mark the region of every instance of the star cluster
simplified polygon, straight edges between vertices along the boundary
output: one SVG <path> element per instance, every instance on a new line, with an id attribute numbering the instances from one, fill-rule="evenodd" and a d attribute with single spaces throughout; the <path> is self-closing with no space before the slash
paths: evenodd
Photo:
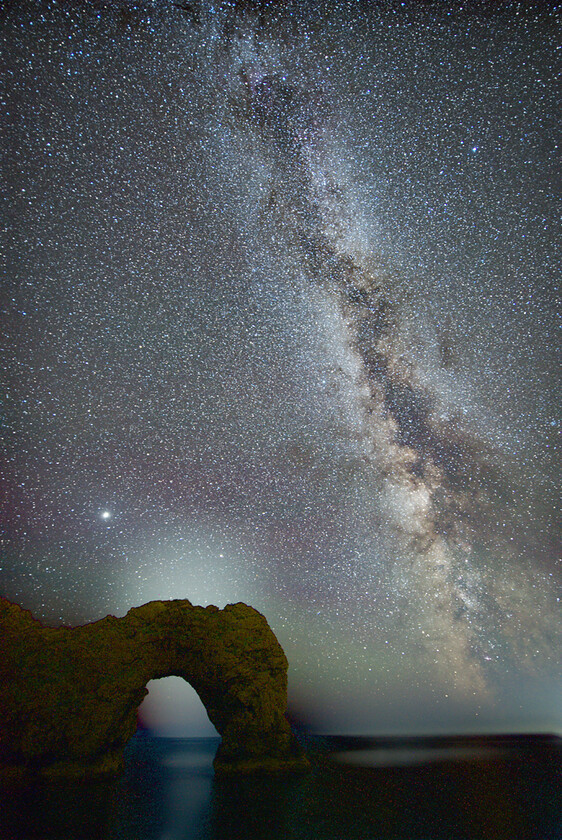
<path id="1" fill-rule="evenodd" d="M 289 655 L 291 705 L 310 725 L 343 731 L 417 731 L 559 727 L 560 572 L 556 520 L 557 347 L 554 318 L 557 121 L 555 89 L 555 10 L 516 2 L 451 4 L 206 2 L 185 4 L 101 0 L 95 3 L 21 2 L 4 11 L 3 49 L 7 62 L 5 156 L 10 198 L 5 227 L 7 270 L 2 286 L 3 494 L 0 591 L 49 623 L 83 623 L 155 598 L 187 597 L 195 603 L 247 602 L 263 611 Z"/>

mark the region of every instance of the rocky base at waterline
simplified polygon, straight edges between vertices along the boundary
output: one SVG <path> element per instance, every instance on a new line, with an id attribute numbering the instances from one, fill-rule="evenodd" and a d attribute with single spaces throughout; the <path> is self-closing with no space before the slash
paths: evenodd
<path id="1" fill-rule="evenodd" d="M 119 773 L 123 766 L 123 749 L 137 728 L 137 709 L 147 693 L 148 681 L 169 676 L 183 676 L 196 690 L 222 739 L 213 765 L 218 774 L 307 770 L 309 762 L 295 739 L 285 715 L 287 703 L 287 658 L 263 615 L 241 602 L 223 608 L 193 606 L 188 600 L 154 601 L 130 610 L 124 618 L 109 617 L 81 627 L 45 627 L 27 611 L 5 599 L 0 599 L 0 773 L 5 776 L 33 772 L 49 776 L 90 776 Z"/>

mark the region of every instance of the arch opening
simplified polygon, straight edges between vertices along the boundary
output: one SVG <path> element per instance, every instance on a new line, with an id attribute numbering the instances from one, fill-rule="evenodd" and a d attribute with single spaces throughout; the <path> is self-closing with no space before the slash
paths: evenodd
<path id="1" fill-rule="evenodd" d="M 221 737 L 209 719 L 206 709 L 195 689 L 183 677 L 169 676 L 150 680 L 147 684 L 148 694 L 139 707 L 137 712 L 139 728 L 146 729 L 158 737 L 174 738 Z"/>

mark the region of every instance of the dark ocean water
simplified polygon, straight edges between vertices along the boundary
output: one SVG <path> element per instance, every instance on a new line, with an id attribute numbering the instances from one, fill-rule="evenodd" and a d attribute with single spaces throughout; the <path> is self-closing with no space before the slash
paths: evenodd
<path id="1" fill-rule="evenodd" d="M 103 783 L 18 785 L 2 791 L 0 831 L 2 837 L 59 840 L 232 840 L 243 837 L 255 840 L 433 840 L 489 840 L 559 840 L 562 836 L 562 740 L 543 737 L 380 739 L 332 737 L 306 741 L 314 766 L 308 775 L 215 779 L 211 765 L 218 739 L 161 739 L 144 735 L 133 738 L 127 749 L 126 771 L 121 779 Z"/>

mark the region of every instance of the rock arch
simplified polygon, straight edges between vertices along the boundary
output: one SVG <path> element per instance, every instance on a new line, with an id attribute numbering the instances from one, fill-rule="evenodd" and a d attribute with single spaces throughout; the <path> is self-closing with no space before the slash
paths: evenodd
<path id="1" fill-rule="evenodd" d="M 35 770 L 45 774 L 87 775 L 117 772 L 123 767 L 123 748 L 136 730 L 136 712 L 146 693 L 149 680 L 170 676 L 184 677 L 196 690 L 222 739 L 214 763 L 216 773 L 293 770 L 305 769 L 309 764 L 296 743 L 285 715 L 287 699 L 287 658 L 263 615 L 241 602 L 224 608 L 193 606 L 188 600 L 154 601 L 130 610 L 124 618 L 109 617 L 77 628 L 47 628 L 17 605 L 0 598 L 0 629 L 2 649 L 0 659 L 0 764 L 5 768 Z"/>

